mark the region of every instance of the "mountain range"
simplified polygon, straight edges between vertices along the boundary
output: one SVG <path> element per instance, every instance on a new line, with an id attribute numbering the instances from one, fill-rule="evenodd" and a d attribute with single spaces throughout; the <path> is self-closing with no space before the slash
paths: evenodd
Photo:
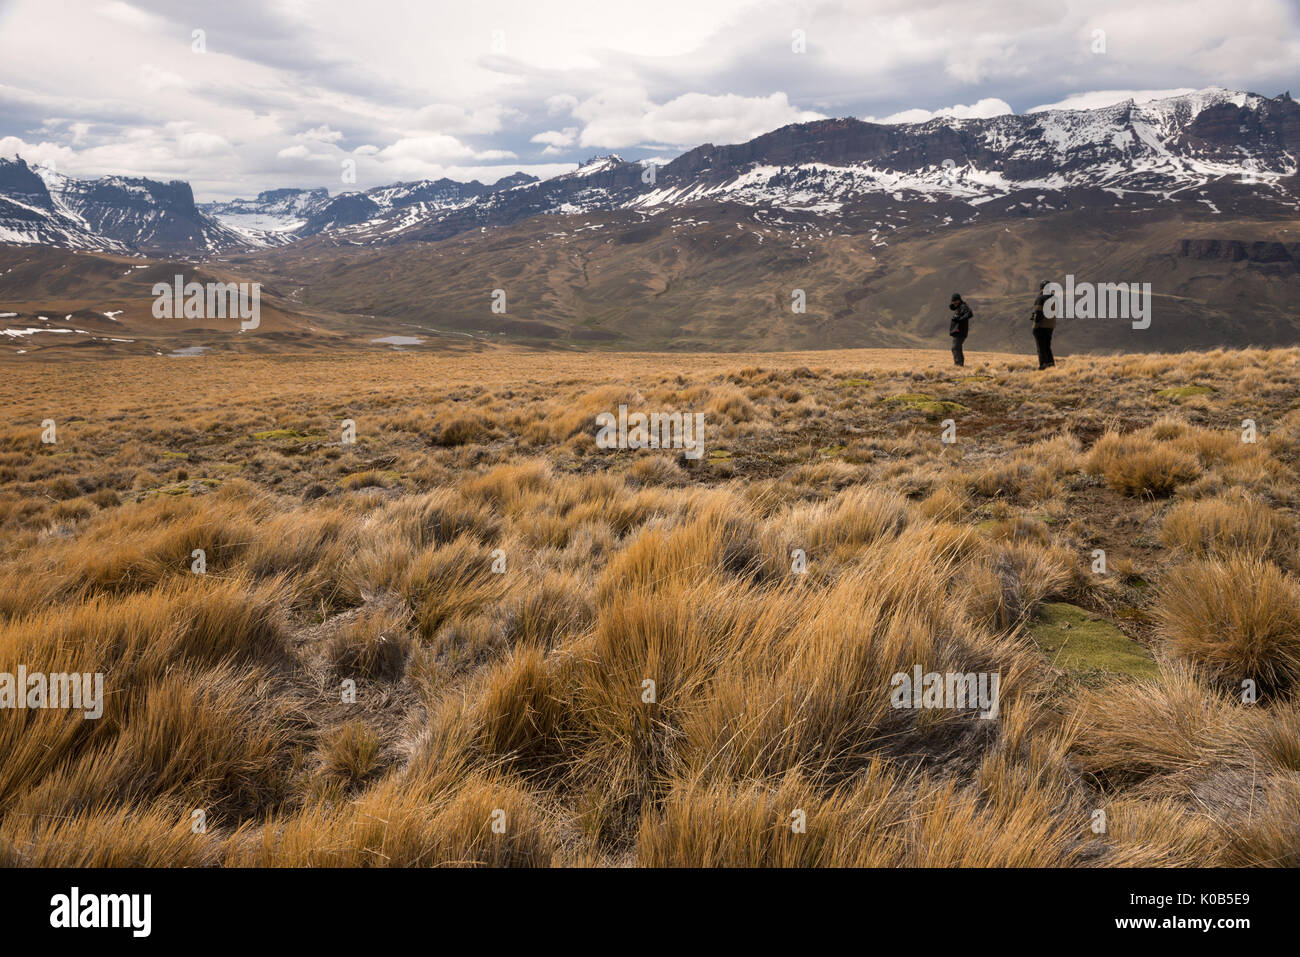
<path id="1" fill-rule="evenodd" d="M 196 204 L 188 184 L 112 176 L 84 182 L 15 160 L 0 160 L 0 242 L 205 263 L 257 278 L 283 294 L 283 309 L 319 320 L 424 328 L 426 334 L 576 346 L 734 349 L 930 343 L 943 318 L 917 304 L 932 299 L 935 282 L 984 299 L 985 308 L 1006 309 L 1040 276 L 1098 271 L 1098 281 L 1150 280 L 1180 321 L 1133 344 L 1112 327 L 1088 332 L 1086 348 L 1109 349 L 1300 341 L 1293 307 L 1300 270 L 1300 106 L 1290 97 L 1208 89 L 1175 97 L 1089 110 L 1054 110 L 981 119 L 940 117 L 918 124 L 884 124 L 844 118 L 790 125 L 737 145 L 703 145 L 659 166 L 600 155 L 569 173 L 543 180 L 519 172 L 489 185 L 443 178 L 333 194 L 322 188 L 268 190 L 251 199 Z M 508 289 L 512 306 L 506 314 L 491 313 L 484 298 L 495 288 Z M 39 290 L 10 290 L 0 279 L 0 304 L 37 301 Z M 805 288 L 810 306 L 801 314 L 788 306 L 792 288 Z M 1014 336 L 999 326 L 995 340 Z"/>

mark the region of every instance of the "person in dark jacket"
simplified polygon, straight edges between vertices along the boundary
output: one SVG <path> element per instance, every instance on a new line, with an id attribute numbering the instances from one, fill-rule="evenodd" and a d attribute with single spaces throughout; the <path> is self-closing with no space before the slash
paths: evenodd
<path id="1" fill-rule="evenodd" d="M 1046 314 L 1045 305 L 1053 297 L 1046 290 L 1048 280 L 1040 283 L 1039 293 L 1034 302 L 1032 317 L 1033 331 L 1038 357 L 1040 371 L 1055 365 L 1051 344 L 1053 332 L 1056 325 L 1056 318 Z"/>
<path id="2" fill-rule="evenodd" d="M 962 367 L 964 363 L 963 344 L 968 335 L 970 319 L 974 316 L 968 304 L 963 301 L 959 293 L 953 293 L 950 302 L 949 307 L 953 312 L 950 325 L 950 335 L 952 339 L 952 352 L 955 366 Z"/>

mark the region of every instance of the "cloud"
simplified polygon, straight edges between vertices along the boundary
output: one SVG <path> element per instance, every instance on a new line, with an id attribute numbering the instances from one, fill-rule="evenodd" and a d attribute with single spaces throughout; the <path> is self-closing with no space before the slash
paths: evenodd
<path id="1" fill-rule="evenodd" d="M 95 8 L 95 13 L 127 25 L 133 28 L 150 28 L 156 26 L 156 21 L 153 17 L 141 10 L 121 0 L 112 0 Z"/>
<path id="2" fill-rule="evenodd" d="M 577 106 L 579 102 L 577 98 L 570 94 L 558 94 L 546 98 L 545 103 L 547 115 L 552 116 L 570 114 Z"/>
<path id="3" fill-rule="evenodd" d="M 224 137 L 213 133 L 200 131 L 181 133 L 178 142 L 178 153 L 184 157 L 209 157 L 225 155 L 232 152 L 232 146 Z"/>
<path id="4" fill-rule="evenodd" d="M 343 138 L 343 134 L 339 131 L 333 130 L 327 125 L 323 125 L 310 129 L 299 135 L 303 140 L 310 140 L 327 143 L 335 143 Z"/>
<path id="5" fill-rule="evenodd" d="M 721 145 L 742 142 L 785 125 L 825 118 L 823 114 L 796 108 L 781 91 L 765 97 L 743 97 L 732 94 L 714 95 L 688 92 L 660 106 L 651 102 L 643 89 L 626 88 L 606 91 L 580 104 L 572 113 L 585 123 L 578 141 L 582 147 L 616 148 L 649 143 L 688 148 L 707 142 Z"/>
<path id="6" fill-rule="evenodd" d="M 560 131 L 547 131 L 536 134 L 530 138 L 530 142 L 545 144 L 557 148 L 573 146 L 578 132 L 578 127 L 571 127 Z"/>
<path id="7" fill-rule="evenodd" d="M 654 9 L 599 0 L 555 0 L 547 5 L 488 0 L 465 4 L 413 4 L 399 0 L 368 0 L 359 14 L 354 0 L 222 0 L 0 0 L 0 141 L 31 156 L 48 155 L 71 175 L 121 174 L 190 180 L 200 201 L 284 186 L 339 186 L 339 162 L 359 157 L 359 186 L 473 169 L 495 177 L 520 168 L 563 169 L 599 150 L 617 149 L 630 159 L 677 153 L 704 143 L 736 143 L 783 125 L 828 116 L 865 116 L 912 123 L 937 116 L 987 116 L 1037 105 L 1075 108 L 1215 85 L 1273 95 L 1293 85 L 1300 54 L 1300 8 L 1291 0 L 1143 0 L 1000 0 L 995 5 L 943 0 L 656 0 Z M 207 53 L 192 52 L 191 32 L 204 29 Z M 506 30 L 506 53 L 491 49 L 496 29 Z M 794 29 L 805 31 L 806 52 L 791 49 Z M 1094 52 L 1097 30 L 1105 34 L 1105 53 Z M 57 37 L 58 55 L 51 57 L 48 37 Z"/>
<path id="8" fill-rule="evenodd" d="M 530 143 L 544 144 L 545 148 L 541 151 L 543 156 L 553 156 L 562 155 L 575 144 L 579 131 L 579 127 L 568 127 L 562 130 L 549 130 L 534 135 L 528 139 Z"/>
<path id="9" fill-rule="evenodd" d="M 409 118 L 403 117 L 401 121 L 402 125 L 418 129 L 435 130 L 465 134 L 491 134 L 502 130 L 504 116 L 509 112 L 499 104 L 488 105 L 472 109 L 445 103 L 426 106 L 414 112 Z"/>
<path id="10" fill-rule="evenodd" d="M 309 148 L 303 144 L 299 144 L 294 146 L 285 148 L 276 153 L 277 159 L 305 159 L 311 156 L 312 154 Z"/>
<path id="11" fill-rule="evenodd" d="M 914 109 L 905 110 L 880 119 L 865 117 L 866 121 L 884 124 L 907 124 L 922 123 L 940 117 L 948 117 L 960 119 L 979 119 L 1015 113 L 1006 101 L 996 98 L 985 98 L 969 106 L 958 104 L 933 111 Z"/>
<path id="12" fill-rule="evenodd" d="M 462 159 L 473 159 L 480 160 L 513 158 L 514 154 L 508 151 L 494 150 L 477 151 L 453 136 L 446 134 L 432 134 L 423 136 L 404 138 L 379 151 L 379 156 L 387 159 L 433 163 L 440 163 Z"/>
<path id="13" fill-rule="evenodd" d="M 1195 91 L 1191 88 L 1177 88 L 1162 90 L 1112 90 L 1087 92 L 1074 94 L 1058 102 L 1034 107 L 1025 112 L 1035 113 L 1053 110 L 1086 110 L 1102 108 L 1122 103 L 1131 99 L 1136 103 L 1143 103 L 1158 99 L 1183 95 Z"/>
<path id="14" fill-rule="evenodd" d="M 139 64 L 138 73 L 140 84 L 151 94 L 173 89 L 180 90 L 188 87 L 188 80 L 176 73 L 160 68 L 149 63 Z"/>

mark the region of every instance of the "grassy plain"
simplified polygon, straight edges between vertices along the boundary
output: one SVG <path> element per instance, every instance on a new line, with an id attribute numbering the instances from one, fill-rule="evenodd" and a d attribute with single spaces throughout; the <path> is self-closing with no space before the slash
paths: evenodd
<path id="1" fill-rule="evenodd" d="M 1299 865 L 1300 855 L 1300 349 L 1067 359 L 1042 374 L 1024 356 L 974 355 L 962 371 L 937 351 L 845 351 L 743 355 L 584 354 L 491 349 L 471 353 L 220 356 L 0 365 L 0 671 L 103 672 L 107 704 L 98 721 L 57 709 L 0 711 L 0 865 Z M 595 446 L 595 415 L 628 409 L 704 413 L 704 454 L 696 461 L 669 450 L 609 451 Z M 891 706 L 891 677 L 923 670 L 1000 674 L 1000 713 Z"/>

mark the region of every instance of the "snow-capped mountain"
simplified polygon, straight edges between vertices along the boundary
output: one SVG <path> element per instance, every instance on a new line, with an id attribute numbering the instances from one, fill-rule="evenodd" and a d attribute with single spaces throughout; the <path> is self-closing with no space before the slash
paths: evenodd
<path id="1" fill-rule="evenodd" d="M 35 244 L 124 252 L 124 247 L 116 241 L 97 235 L 90 223 L 74 211 L 56 202 L 44 180 L 22 160 L 8 161 L 0 157 L 0 243 Z"/>
<path id="2" fill-rule="evenodd" d="M 266 241 L 279 234 L 288 234 L 302 227 L 312 215 L 331 202 L 328 190 L 322 187 L 313 189 L 286 188 L 263 191 L 253 200 L 237 199 L 227 202 L 216 202 L 199 205 L 200 210 L 229 227 L 247 235 L 255 241 Z"/>
<path id="3" fill-rule="evenodd" d="M 160 182 L 148 179 L 110 176 L 95 180 L 81 180 L 41 167 L 30 167 L 20 158 L 11 161 L 0 158 L 0 241 L 24 244 L 37 243 L 62 247 L 131 253 L 176 254 L 207 254 L 242 248 L 248 244 L 243 236 L 199 212 L 189 185 L 182 181 Z"/>
<path id="4" fill-rule="evenodd" d="M 915 199 L 951 198 L 979 204 L 1023 190 L 1071 191 L 1101 189 L 1117 195 L 1138 194 L 1164 198 L 1226 178 L 1267 188 L 1296 173 L 1300 144 L 1300 108 L 1286 95 L 1273 100 L 1251 94 L 1212 89 L 1142 104 L 1131 101 L 1096 110 L 1058 110 L 981 119 L 940 118 L 919 124 L 885 126 L 851 120 L 831 120 L 784 128 L 738 146 L 696 149 L 664 167 L 659 187 L 629 200 L 629 205 L 642 208 L 714 198 L 746 203 L 832 210 L 844 201 L 867 194 L 900 194 Z"/>
<path id="5" fill-rule="evenodd" d="M 461 182 L 446 178 L 394 184 L 361 191 L 350 191 L 331 197 L 326 189 L 280 189 L 261 192 L 255 200 L 237 199 L 229 202 L 204 204 L 201 209 L 227 226 L 245 234 L 252 243 L 259 245 L 275 245 L 334 229 L 356 225 L 396 215 L 399 223 L 424 221 L 442 211 L 456 209 L 495 191 L 537 181 L 536 177 L 519 172 L 488 186 L 477 181 Z"/>
<path id="6" fill-rule="evenodd" d="M 1066 208 L 1155 205 L 1185 200 L 1215 213 L 1224 200 L 1254 207 L 1300 208 L 1295 189 L 1300 143 L 1300 108 L 1287 93 L 1274 98 L 1216 88 L 1139 104 L 1132 101 L 1094 110 L 1056 110 L 983 119 L 938 118 L 919 124 L 877 124 L 846 117 L 787 126 L 738 145 L 699 147 L 653 170 L 615 155 L 596 157 L 569 174 L 481 196 L 468 203 L 430 210 L 423 216 L 385 214 L 334 229 L 340 239 L 364 243 L 440 239 L 475 228 L 506 225 L 534 215 L 624 210 L 652 213 L 696 203 L 723 202 L 751 206 L 768 221 L 783 222 L 790 215 L 837 224 L 860 224 L 863 218 L 906 214 L 963 219 L 982 210 L 1027 215 Z"/>
<path id="7" fill-rule="evenodd" d="M 741 144 L 698 147 L 663 165 L 648 166 L 613 155 L 594 158 L 572 172 L 541 181 L 520 172 L 488 186 L 445 179 L 397 184 L 331 196 L 323 189 L 266 191 L 256 198 L 195 207 L 189 185 L 110 177 L 88 182 L 33 172 L 25 163 L 0 161 L 0 241 L 60 245 L 81 248 L 206 253 L 291 243 L 310 237 L 371 245 L 442 239 L 471 230 L 510 225 L 532 216 L 624 211 L 641 217 L 700 203 L 724 203 L 752 207 L 760 221 L 888 230 L 902 220 L 944 223 L 994 215 L 1032 216 L 1065 209 L 1157 206 L 1184 201 L 1203 211 L 1293 211 L 1300 206 L 1296 185 L 1300 140 L 1300 107 L 1287 93 L 1274 98 L 1213 88 L 1169 98 L 1089 110 L 1055 110 L 982 119 L 937 118 L 920 124 L 883 124 L 845 118 L 790 125 Z"/>

